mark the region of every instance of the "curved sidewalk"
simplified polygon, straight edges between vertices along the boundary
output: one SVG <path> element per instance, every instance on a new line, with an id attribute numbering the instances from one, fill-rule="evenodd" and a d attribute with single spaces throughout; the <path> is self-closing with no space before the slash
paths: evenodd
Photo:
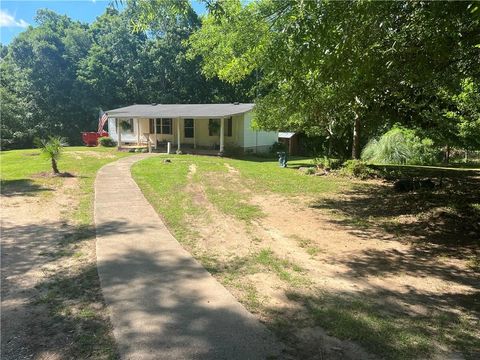
<path id="1" fill-rule="evenodd" d="M 142 154 L 121 159 L 105 166 L 98 172 L 95 183 L 95 222 L 97 237 L 97 266 L 103 292 L 108 308 L 120 354 L 123 359 L 257 359 L 274 358 L 280 354 L 281 347 L 267 329 L 261 324 L 180 245 L 170 233 L 131 177 L 130 168 L 132 164 L 146 157 L 156 155 Z"/>

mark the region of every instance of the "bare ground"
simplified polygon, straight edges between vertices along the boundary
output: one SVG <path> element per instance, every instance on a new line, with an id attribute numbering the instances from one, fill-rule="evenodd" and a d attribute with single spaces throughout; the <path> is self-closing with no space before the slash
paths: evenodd
<path id="1" fill-rule="evenodd" d="M 317 206 L 323 199 L 305 197 L 293 198 L 271 193 L 258 194 L 250 191 L 239 177 L 239 171 L 225 163 L 228 170 L 224 180 L 218 181 L 218 172 L 209 181 L 208 176 L 201 182 L 194 180 L 196 166 L 191 166 L 187 190 L 191 195 L 194 205 L 202 209 L 201 215 L 190 216 L 189 221 L 195 230 L 195 238 L 190 249 L 207 267 L 216 276 L 262 320 L 275 329 L 290 347 L 289 356 L 308 359 L 367 359 L 376 357 L 356 343 L 332 337 L 312 319 L 316 316 L 328 322 L 324 317 L 341 308 L 343 301 L 347 312 L 361 301 L 361 308 L 352 310 L 350 321 L 356 321 L 361 311 L 375 317 L 383 312 L 406 323 L 404 327 L 392 328 L 391 340 L 385 333 L 382 340 L 373 339 L 377 346 L 392 347 L 389 351 L 395 352 L 394 337 L 411 336 L 411 348 L 418 347 L 421 357 L 442 358 L 462 358 L 462 353 L 444 343 L 418 345 L 415 339 L 414 318 L 468 318 L 471 325 L 478 324 L 478 314 L 474 299 L 479 295 L 478 274 L 468 267 L 464 258 L 436 256 L 425 248 L 416 246 L 416 235 L 398 236 L 379 227 L 356 226 L 344 223 L 331 210 Z M 248 194 L 250 204 L 258 207 L 263 215 L 253 221 L 241 221 L 221 211 L 208 199 L 204 183 L 215 186 L 227 183 L 230 190 Z M 282 263 L 283 270 L 278 270 L 278 265 L 259 267 L 252 263 L 252 257 L 266 250 Z M 467 336 L 472 342 L 480 338 L 479 329 L 467 326 Z M 447 326 L 443 329 L 433 329 L 439 324 L 431 322 L 424 331 L 455 331 Z M 401 223 L 416 222 L 416 218 L 399 216 L 394 220 Z M 381 331 L 388 331 L 388 324 L 380 322 Z M 465 344 L 452 341 L 459 348 Z M 343 201 L 351 200 L 348 196 L 344 196 Z M 365 325 L 361 330 L 369 331 Z"/>
<path id="2" fill-rule="evenodd" d="M 31 359 L 51 359 L 104 358 L 115 357 L 115 350 L 105 309 L 101 295 L 96 270 L 94 232 L 90 226 L 80 225 L 68 220 L 73 210 L 78 204 L 78 178 L 61 178 L 61 186 L 47 196 L 33 196 L 19 191 L 9 196 L 2 195 L 1 200 L 2 233 L 1 274 L 2 313 L 1 324 L 2 337 L 1 350 L 1 358 L 6 360 Z"/>

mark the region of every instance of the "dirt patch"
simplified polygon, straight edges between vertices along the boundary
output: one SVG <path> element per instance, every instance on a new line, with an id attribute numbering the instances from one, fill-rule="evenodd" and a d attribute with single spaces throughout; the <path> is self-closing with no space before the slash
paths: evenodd
<path id="1" fill-rule="evenodd" d="M 192 176 L 196 174 L 197 168 L 195 164 L 190 164 L 189 169 L 188 175 L 190 180 Z"/>
<path id="2" fill-rule="evenodd" d="M 240 173 L 239 172 L 238 169 L 235 168 L 231 165 L 227 163 L 224 163 L 224 164 L 227 168 L 229 173 L 236 175 Z"/>
<path id="3" fill-rule="evenodd" d="M 343 341 L 331 335 L 339 333 L 341 337 L 362 339 L 384 357 L 395 358 L 402 347 L 411 355 L 451 358 L 463 344 L 462 336 L 435 344 L 428 338 L 419 338 L 417 331 L 461 332 L 474 327 L 478 317 L 473 300 L 478 292 L 478 278 L 467 266 L 465 259 L 432 256 L 428 249 L 415 246 L 414 236 L 401 237 L 361 222 L 346 222 L 331 209 L 316 205 L 323 200 L 304 197 L 286 197 L 271 193 L 253 193 L 240 177 L 238 170 L 227 164 L 227 174 L 205 174 L 200 182 L 194 182 L 190 175 L 187 190 L 193 202 L 201 211 L 189 217 L 188 221 L 195 232 L 194 246 L 189 249 L 234 295 L 290 345 L 289 356 L 306 359 L 369 359 L 375 357 L 355 342 Z M 244 195 L 249 204 L 260 208 L 264 215 L 253 221 L 241 221 L 214 206 L 205 192 L 205 186 L 213 187 L 222 193 L 226 190 L 225 183 L 231 192 Z M 468 317 L 469 325 L 446 329 L 442 319 L 461 324 Z M 396 221 L 415 224 L 416 218 L 398 215 Z M 476 331 L 467 335 L 469 342 L 480 335 Z M 348 195 L 342 195 L 341 201 L 350 202 Z M 396 344 L 399 337 L 406 343 Z M 189 174 L 196 173 L 191 166 Z M 326 329 L 317 325 L 325 323 Z"/>
<path id="4" fill-rule="evenodd" d="M 88 157 L 101 158 L 107 158 L 111 159 L 115 158 L 115 155 L 106 153 L 91 151 L 85 150 L 87 151 L 71 151 L 65 152 L 65 155 L 70 155 L 74 157 L 76 159 L 80 159 Z"/>
<path id="5" fill-rule="evenodd" d="M 78 199 L 75 195 L 79 187 L 78 178 L 62 178 L 62 184 L 53 191 L 53 195 L 49 197 L 2 196 L 2 251 L 1 255 L 2 279 L 1 291 L 2 295 L 2 342 L 1 355 L 2 359 L 54 359 L 77 358 L 106 358 L 115 353 L 113 342 L 96 272 L 94 231 L 91 226 L 77 224 L 69 220 L 71 213 L 78 203 Z"/>

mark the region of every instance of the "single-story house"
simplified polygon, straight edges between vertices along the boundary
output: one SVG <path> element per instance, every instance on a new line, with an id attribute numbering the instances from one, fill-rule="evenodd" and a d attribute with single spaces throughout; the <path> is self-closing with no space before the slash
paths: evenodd
<path id="1" fill-rule="evenodd" d="M 137 104 L 108 111 L 108 131 L 111 138 L 118 142 L 119 147 L 123 144 L 145 144 L 149 142 L 154 148 L 163 147 L 168 141 L 179 150 L 186 148 L 217 150 L 223 152 L 226 146 L 240 148 L 245 152 L 265 152 L 278 138 L 278 132 L 253 130 L 251 126 L 254 104 L 248 103 L 231 103 L 224 104 Z"/>

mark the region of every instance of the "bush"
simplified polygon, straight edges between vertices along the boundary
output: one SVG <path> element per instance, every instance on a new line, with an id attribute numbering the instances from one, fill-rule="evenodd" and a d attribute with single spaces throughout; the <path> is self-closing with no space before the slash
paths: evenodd
<path id="1" fill-rule="evenodd" d="M 338 169 L 341 167 L 341 162 L 339 159 L 335 159 L 324 157 L 322 158 L 318 157 L 313 160 L 315 166 L 319 169 L 329 169 L 333 170 Z"/>
<path id="2" fill-rule="evenodd" d="M 281 142 L 274 142 L 270 148 L 270 152 L 273 154 L 275 154 L 278 152 L 285 152 L 287 149 L 285 144 Z"/>
<path id="3" fill-rule="evenodd" d="M 394 127 L 378 139 L 374 139 L 369 142 L 362 152 L 362 159 L 369 162 L 377 164 L 431 164 L 436 161 L 439 151 L 435 148 L 432 140 L 428 138 L 421 139 L 413 130 L 400 127 Z"/>
<path id="4" fill-rule="evenodd" d="M 108 137 L 100 137 L 98 140 L 99 144 L 104 147 L 114 147 L 117 145 L 115 141 L 112 138 Z"/>
<path id="5" fill-rule="evenodd" d="M 375 176 L 375 171 L 368 166 L 364 161 L 360 160 L 349 160 L 344 163 L 340 173 L 345 176 L 353 177 L 357 178 L 366 179 Z"/>
<path id="6" fill-rule="evenodd" d="M 237 157 L 243 155 L 244 153 L 243 148 L 239 146 L 231 145 L 227 145 L 229 146 L 225 146 L 224 150 L 224 154 L 227 156 Z"/>
<path id="7" fill-rule="evenodd" d="M 311 167 L 309 169 L 308 167 L 305 171 L 305 174 L 308 175 L 312 175 L 316 173 L 315 169 Z"/>

